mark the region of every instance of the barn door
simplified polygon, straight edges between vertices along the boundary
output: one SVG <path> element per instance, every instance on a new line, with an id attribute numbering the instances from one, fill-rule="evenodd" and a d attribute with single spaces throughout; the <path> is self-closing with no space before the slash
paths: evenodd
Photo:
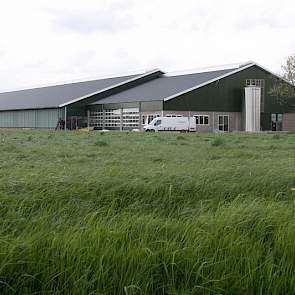
<path id="1" fill-rule="evenodd" d="M 283 114 L 277 113 L 272 113 L 271 116 L 271 130 L 274 131 L 282 131 L 282 124 L 283 118 Z"/>

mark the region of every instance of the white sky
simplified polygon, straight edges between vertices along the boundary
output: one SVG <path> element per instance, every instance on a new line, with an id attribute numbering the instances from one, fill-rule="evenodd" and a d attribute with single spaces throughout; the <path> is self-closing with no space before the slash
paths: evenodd
<path id="1" fill-rule="evenodd" d="M 287 56 L 295 52 L 295 0 L 230 0 L 226 1 L 208 0 L 88 0 L 12 0 L 6 1 L 2 0 L 0 14 L 0 90 L 14 89 L 50 83 L 92 78 L 108 75 L 141 71 L 158 68 L 168 71 L 180 70 L 253 60 L 278 73 Z"/>

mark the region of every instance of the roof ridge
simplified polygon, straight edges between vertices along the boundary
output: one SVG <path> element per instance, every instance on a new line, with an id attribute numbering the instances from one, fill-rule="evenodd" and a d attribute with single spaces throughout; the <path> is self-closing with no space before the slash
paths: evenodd
<path id="1" fill-rule="evenodd" d="M 39 89 L 43 88 L 59 86 L 76 84 L 81 83 L 93 82 L 95 81 L 111 79 L 127 77 L 132 77 L 139 76 L 154 70 L 154 69 L 150 70 L 147 70 L 139 72 L 140 71 L 129 72 L 124 74 L 120 74 L 106 75 L 96 77 L 88 78 L 81 78 L 70 80 L 64 80 L 64 81 L 48 83 L 33 85 L 29 87 L 22 88 L 22 87 L 19 88 L 15 88 L 0 90 L 0 93 L 6 93 L 22 91 L 27 90 Z"/>
<path id="2" fill-rule="evenodd" d="M 176 76 L 192 74 L 202 73 L 218 71 L 224 70 L 237 69 L 246 65 L 253 63 L 252 61 L 248 61 L 246 62 L 240 62 L 236 63 L 226 64 L 211 66 L 202 67 L 176 71 L 167 72 L 165 75 L 166 76 Z"/>

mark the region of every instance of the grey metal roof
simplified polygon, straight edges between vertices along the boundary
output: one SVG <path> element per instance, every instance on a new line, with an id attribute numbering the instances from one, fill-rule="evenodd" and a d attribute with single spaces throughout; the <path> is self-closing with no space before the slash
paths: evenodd
<path id="1" fill-rule="evenodd" d="M 162 100 L 166 98 L 182 92 L 202 84 L 211 80 L 227 74 L 237 69 L 232 67 L 232 69 L 228 69 L 206 72 L 190 74 L 175 76 L 162 76 L 158 78 L 137 86 L 108 97 L 99 100 L 91 104 L 104 104 L 108 103 L 129 102 L 141 101 Z"/>
<path id="2" fill-rule="evenodd" d="M 129 75 L 131 76 L 126 76 L 111 78 L 66 84 L 62 85 L 50 86 L 16 91 L 0 93 L 0 110 L 34 109 L 43 108 L 53 108 L 57 107 L 62 104 L 67 102 L 87 95 L 106 88 L 123 82 L 138 76 L 140 75 Z"/>

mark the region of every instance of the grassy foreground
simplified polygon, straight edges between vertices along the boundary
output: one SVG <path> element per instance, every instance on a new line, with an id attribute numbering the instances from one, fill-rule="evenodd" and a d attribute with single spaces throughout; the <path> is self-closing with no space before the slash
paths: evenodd
<path id="1" fill-rule="evenodd" d="M 267 134 L 257 135 L 239 134 L 209 135 L 188 134 L 90 133 L 0 130 L 0 294 L 7 294 L 246 294 L 295 294 L 295 192 L 290 191 L 295 185 L 295 134 Z"/>

